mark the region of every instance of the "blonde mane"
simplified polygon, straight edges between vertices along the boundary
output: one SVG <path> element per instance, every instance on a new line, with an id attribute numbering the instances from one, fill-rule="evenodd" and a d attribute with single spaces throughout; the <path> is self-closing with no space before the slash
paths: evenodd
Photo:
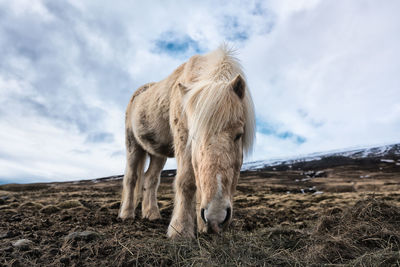
<path id="1" fill-rule="evenodd" d="M 227 126 L 228 122 L 238 120 L 244 113 L 245 123 L 243 138 L 243 147 L 245 154 L 251 154 L 255 136 L 255 116 L 253 103 L 250 92 L 246 86 L 244 97 L 240 103 L 235 99 L 228 85 L 239 73 L 245 81 L 245 77 L 238 59 L 234 57 L 234 51 L 223 45 L 218 49 L 204 56 L 205 60 L 205 65 L 199 72 L 196 80 L 193 84 L 189 85 L 183 100 L 183 111 L 187 114 L 192 114 L 188 118 L 188 127 L 189 137 L 188 146 L 191 145 L 195 150 L 200 144 L 200 140 L 205 140 L 214 134 L 219 132 Z"/>

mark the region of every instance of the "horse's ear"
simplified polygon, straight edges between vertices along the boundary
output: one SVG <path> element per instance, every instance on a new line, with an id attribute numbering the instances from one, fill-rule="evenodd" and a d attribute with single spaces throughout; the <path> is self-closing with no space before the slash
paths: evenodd
<path id="1" fill-rule="evenodd" d="M 237 94 L 240 99 L 243 99 L 245 92 L 245 86 L 246 88 L 245 82 L 241 75 L 239 73 L 230 83 L 230 88 Z"/>
<path id="2" fill-rule="evenodd" d="M 182 94 L 183 95 L 184 95 L 188 92 L 188 88 L 184 85 L 182 83 L 178 83 L 178 86 Z"/>

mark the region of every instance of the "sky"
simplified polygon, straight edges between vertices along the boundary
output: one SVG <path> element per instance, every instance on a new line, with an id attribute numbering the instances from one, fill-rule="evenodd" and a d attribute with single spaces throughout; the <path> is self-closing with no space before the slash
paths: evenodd
<path id="1" fill-rule="evenodd" d="M 255 105 L 257 126 L 256 141 L 253 152 L 245 161 L 287 157 L 322 151 L 400 142 L 400 2 L 396 0 L 377 1 L 373 0 L 212 1 L 139 1 L 73 0 L 69 1 L 39 0 L 0 0 L 0 183 L 60 181 L 101 177 L 122 174 L 125 168 L 124 113 L 131 94 L 144 83 L 161 80 L 194 54 L 208 53 L 224 42 L 236 48 L 238 57 L 242 64 Z M 176 168 L 175 160 L 168 160 L 165 169 Z"/>

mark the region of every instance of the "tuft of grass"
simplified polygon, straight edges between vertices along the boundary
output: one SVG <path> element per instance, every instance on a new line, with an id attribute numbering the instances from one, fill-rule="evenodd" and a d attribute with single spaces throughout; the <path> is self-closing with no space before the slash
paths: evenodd
<path id="1" fill-rule="evenodd" d="M 380 265 L 385 255 L 391 255 L 391 259 L 399 259 L 398 252 L 400 249 L 400 208 L 387 202 L 373 198 L 359 201 L 352 207 L 343 211 L 325 215 L 320 218 L 315 229 L 311 236 L 311 243 L 306 252 L 308 261 L 315 263 L 332 263 L 337 264 L 350 262 L 359 263 L 364 263 L 369 267 L 371 262 L 376 266 Z"/>
<path id="2" fill-rule="evenodd" d="M 69 200 L 62 202 L 56 206 L 59 208 L 62 209 L 68 209 L 77 207 L 81 207 L 82 205 L 80 201 L 76 200 Z"/>
<path id="3" fill-rule="evenodd" d="M 120 251 L 116 256 L 116 260 L 115 264 L 118 266 L 128 265 L 151 266 L 232 266 L 249 265 L 253 266 L 268 265 L 295 265 L 299 263 L 297 258 L 292 255 L 298 249 L 284 248 L 275 249 L 272 244 L 274 241 L 268 238 L 274 230 L 256 233 L 242 232 L 237 233 L 232 231 L 219 236 L 200 235 L 194 240 L 189 241 L 185 240 L 177 240 L 173 241 L 155 236 L 140 240 L 131 239 L 129 240 L 118 241 L 121 247 Z M 285 238 L 292 236 L 284 233 L 281 240 L 288 248 L 292 240 Z"/>
<path id="4" fill-rule="evenodd" d="M 52 205 L 48 205 L 44 207 L 40 210 L 41 213 L 48 214 L 48 215 L 51 214 L 59 212 L 61 210 L 56 206 Z"/>
<path id="5" fill-rule="evenodd" d="M 8 184 L 0 185 L 0 190 L 2 191 L 21 192 L 32 191 L 36 191 L 50 188 L 48 184 L 40 183 L 35 183 L 33 184 Z"/>
<path id="6" fill-rule="evenodd" d="M 19 210 L 22 209 L 39 210 L 44 207 L 43 206 L 43 205 L 39 203 L 33 202 L 26 202 L 22 204 L 18 207 Z"/>
<path id="7" fill-rule="evenodd" d="M 367 253 L 364 254 L 349 262 L 350 267 L 351 266 L 400 266 L 400 251 L 394 251 L 389 248 L 385 249 L 384 249 Z"/>

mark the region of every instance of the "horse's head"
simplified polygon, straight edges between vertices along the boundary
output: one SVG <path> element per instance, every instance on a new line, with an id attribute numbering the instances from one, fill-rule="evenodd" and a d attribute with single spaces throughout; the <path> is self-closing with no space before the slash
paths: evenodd
<path id="1" fill-rule="evenodd" d="M 191 150 L 193 167 L 195 175 L 197 188 L 200 199 L 200 215 L 209 230 L 218 233 L 230 222 L 233 212 L 233 196 L 238 180 L 243 159 L 243 149 L 247 150 L 252 144 L 254 132 L 254 113 L 250 95 L 246 90 L 246 84 L 241 75 L 237 75 L 232 81 L 216 84 L 214 90 L 209 90 L 209 95 L 191 96 L 198 99 L 194 104 L 196 111 L 188 113 L 189 136 L 192 140 Z"/>
<path id="2" fill-rule="evenodd" d="M 243 144 L 242 138 L 244 130 L 244 123 L 238 120 L 211 137 L 201 146 L 199 151 L 192 151 L 192 162 L 194 167 L 197 187 L 201 198 L 200 207 L 200 215 L 202 219 L 206 224 L 209 230 L 219 233 L 224 227 L 228 225 L 231 219 L 233 208 L 233 195 L 235 191 L 239 176 L 242 163 L 243 153 Z"/>

